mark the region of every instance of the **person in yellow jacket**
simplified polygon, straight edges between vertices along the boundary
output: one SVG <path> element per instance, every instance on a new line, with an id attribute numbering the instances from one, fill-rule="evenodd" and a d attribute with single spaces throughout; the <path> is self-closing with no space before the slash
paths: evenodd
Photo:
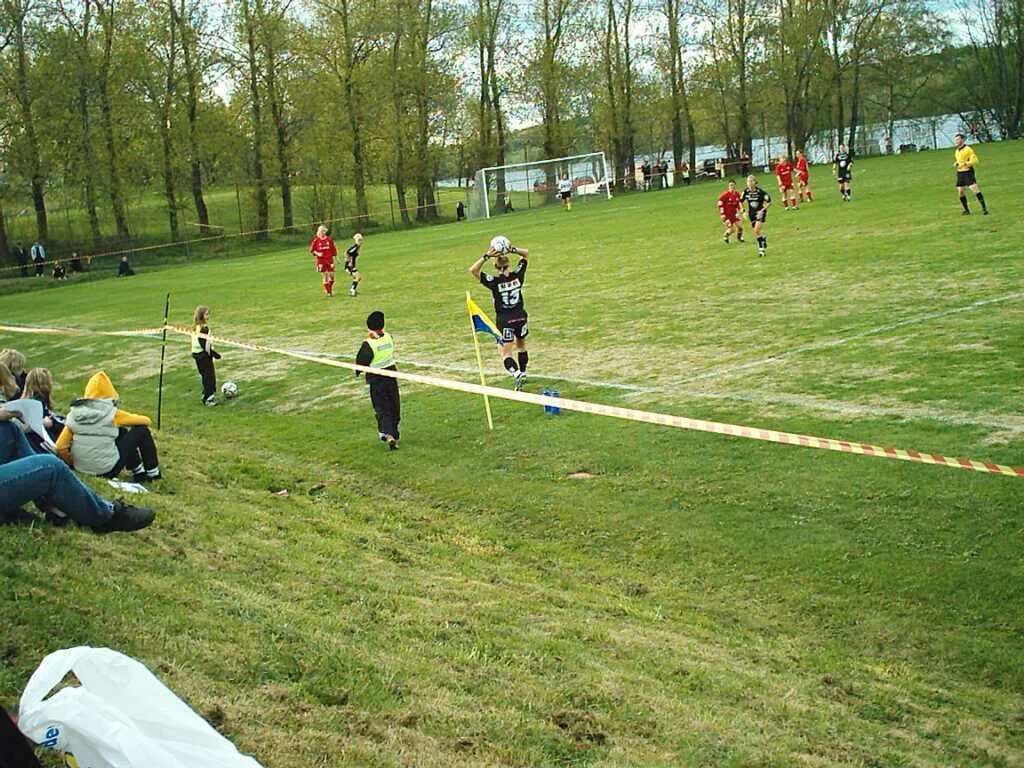
<path id="1" fill-rule="evenodd" d="M 396 450 L 399 444 L 400 398 L 397 378 L 371 373 L 367 373 L 366 378 L 369 388 L 370 396 L 377 422 L 379 439 L 387 444 L 390 450 Z M 373 311 L 367 319 L 368 336 L 359 349 L 356 358 L 356 364 L 375 369 L 396 371 L 394 341 L 390 333 L 384 330 L 385 320 L 383 312 Z M 361 374 L 357 370 L 356 377 Z"/>
<path id="2" fill-rule="evenodd" d="M 84 473 L 113 478 L 126 468 L 132 472 L 137 483 L 161 478 L 155 442 L 149 429 L 150 417 L 121 410 L 119 396 L 106 372 L 100 371 L 91 377 L 86 386 L 83 398 L 72 401 L 65 425 L 56 442 L 56 453 L 74 469 Z"/>
<path id="3" fill-rule="evenodd" d="M 965 189 L 969 187 L 974 193 L 982 208 L 984 216 L 989 214 L 984 197 L 977 183 L 975 175 L 975 167 L 979 161 L 973 149 L 965 143 L 965 136 L 961 133 L 957 133 L 954 138 L 955 150 L 954 156 L 955 160 L 954 164 L 957 174 L 957 186 L 960 202 L 962 206 L 962 215 L 969 215 L 970 211 L 965 193 Z"/>

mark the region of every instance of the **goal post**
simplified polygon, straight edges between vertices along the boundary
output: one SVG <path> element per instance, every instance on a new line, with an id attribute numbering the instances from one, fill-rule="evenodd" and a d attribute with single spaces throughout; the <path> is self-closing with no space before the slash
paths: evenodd
<path id="1" fill-rule="evenodd" d="M 486 219 L 501 213 L 559 202 L 559 181 L 564 177 L 571 182 L 574 202 L 592 199 L 611 199 L 611 182 L 605 152 L 594 152 L 570 156 L 481 168 L 476 172 L 469 196 L 469 219 Z"/>

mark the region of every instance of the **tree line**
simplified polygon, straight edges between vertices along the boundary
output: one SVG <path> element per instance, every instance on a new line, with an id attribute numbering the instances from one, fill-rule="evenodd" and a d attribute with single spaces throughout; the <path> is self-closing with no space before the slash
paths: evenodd
<path id="1" fill-rule="evenodd" d="M 723 143 L 730 155 L 751 154 L 753 138 L 766 132 L 785 136 L 790 153 L 816 135 L 857 147 L 865 124 L 944 112 L 959 112 L 998 138 L 1018 138 L 1024 106 L 1024 0 L 964 0 L 956 15 L 940 15 L 919 0 L 337 0 L 0 0 L 0 206 L 28 200 L 39 239 L 49 238 L 48 215 L 54 195 L 84 213 L 92 240 L 131 238 L 127 207 L 132 196 L 157 189 L 165 204 L 167 237 L 177 242 L 186 227 L 212 231 L 207 198 L 218 185 L 244 180 L 258 238 L 274 227 L 289 232 L 295 227 L 294 186 L 310 185 L 322 217 L 329 213 L 331 184 L 353 189 L 357 215 L 368 215 L 367 188 L 384 181 L 392 186 L 403 223 L 437 218 L 437 181 L 469 178 L 477 167 L 605 149 L 622 170 L 641 153 L 668 154 L 694 169 L 698 144 Z M 270 195 L 280 196 L 281 222 L 270 222 Z M 0 214 L 0 258 L 7 254 L 6 218 Z"/>

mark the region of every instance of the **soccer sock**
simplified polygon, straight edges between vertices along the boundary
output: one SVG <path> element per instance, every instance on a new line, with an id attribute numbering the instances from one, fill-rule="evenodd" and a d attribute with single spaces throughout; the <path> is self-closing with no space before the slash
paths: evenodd
<path id="1" fill-rule="evenodd" d="M 137 475 L 138 474 L 144 474 L 145 470 L 144 466 L 141 462 L 138 466 L 131 470 L 133 474 Z"/>
<path id="2" fill-rule="evenodd" d="M 813 197 L 811 191 L 808 191 L 807 193 L 807 197 L 808 201 L 813 201 Z"/>
<path id="3" fill-rule="evenodd" d="M 786 198 L 782 198 L 784 199 L 782 200 L 784 208 L 787 208 L 788 206 L 788 201 Z"/>
<path id="4" fill-rule="evenodd" d="M 987 210 L 983 194 L 980 192 L 976 193 L 976 197 L 980 204 L 983 210 Z"/>
<path id="5" fill-rule="evenodd" d="M 351 286 L 351 290 L 355 291 L 357 288 L 358 281 L 352 281 Z"/>
<path id="6" fill-rule="evenodd" d="M 525 373 L 527 368 L 528 360 L 529 358 L 528 353 L 526 350 L 518 352 L 517 358 L 518 356 L 518 365 L 520 370 Z"/>
<path id="7" fill-rule="evenodd" d="M 959 199 L 963 209 L 965 212 L 969 212 L 968 202 L 966 196 L 962 194 Z"/>
<path id="8" fill-rule="evenodd" d="M 514 376 L 518 371 L 518 367 L 516 361 L 510 356 L 504 358 L 504 365 L 506 369 L 509 374 Z"/>

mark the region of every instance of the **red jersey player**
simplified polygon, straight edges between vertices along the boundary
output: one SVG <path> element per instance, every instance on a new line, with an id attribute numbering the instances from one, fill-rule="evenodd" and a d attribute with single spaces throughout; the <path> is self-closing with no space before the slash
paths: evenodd
<path id="1" fill-rule="evenodd" d="M 784 209 L 788 209 L 790 203 L 795 210 L 797 207 L 797 203 L 796 194 L 793 188 L 792 175 L 793 168 L 787 156 L 780 156 L 775 167 L 775 173 L 777 177 L 781 197 Z"/>
<path id="2" fill-rule="evenodd" d="M 316 235 L 311 242 L 310 253 L 314 255 L 316 271 L 322 274 L 324 292 L 328 296 L 333 296 L 334 272 L 334 261 L 337 254 L 336 246 L 330 237 L 326 226 L 322 225 L 318 227 Z"/>
<path id="3" fill-rule="evenodd" d="M 804 202 L 806 191 L 806 198 L 808 202 L 813 201 L 813 197 L 809 182 L 809 169 L 807 160 L 802 151 L 798 150 L 796 154 L 796 162 L 795 166 L 796 170 L 800 202 Z"/>
<path id="4" fill-rule="evenodd" d="M 717 202 L 720 218 L 724 225 L 724 242 L 728 245 L 731 232 L 735 230 L 738 242 L 743 242 L 743 236 L 740 195 L 737 191 L 735 181 L 730 180 L 726 191 L 720 195 Z"/>

